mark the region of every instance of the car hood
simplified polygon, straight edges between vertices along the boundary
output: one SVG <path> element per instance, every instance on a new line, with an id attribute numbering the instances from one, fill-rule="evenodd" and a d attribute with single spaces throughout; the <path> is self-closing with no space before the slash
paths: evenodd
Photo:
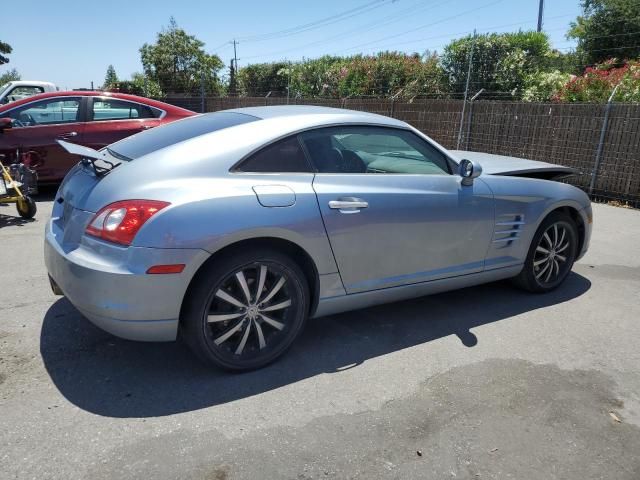
<path id="1" fill-rule="evenodd" d="M 459 159 L 467 159 L 475 162 L 479 162 L 482 167 L 483 173 L 497 175 L 509 175 L 526 176 L 529 174 L 543 174 L 550 177 L 567 176 L 580 173 L 577 169 L 570 167 L 532 160 L 515 157 L 507 156 L 478 152 L 454 150 L 451 152 Z"/>

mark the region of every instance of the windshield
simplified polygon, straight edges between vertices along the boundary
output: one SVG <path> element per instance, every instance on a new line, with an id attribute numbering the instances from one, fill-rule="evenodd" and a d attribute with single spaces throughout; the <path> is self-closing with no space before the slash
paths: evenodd
<path id="1" fill-rule="evenodd" d="M 202 135 L 223 129 L 258 120 L 260 118 L 245 114 L 228 112 L 218 112 L 186 118 L 148 131 L 143 134 L 133 136 L 112 144 L 107 148 L 110 154 L 122 160 L 132 160 L 177 143 Z"/>

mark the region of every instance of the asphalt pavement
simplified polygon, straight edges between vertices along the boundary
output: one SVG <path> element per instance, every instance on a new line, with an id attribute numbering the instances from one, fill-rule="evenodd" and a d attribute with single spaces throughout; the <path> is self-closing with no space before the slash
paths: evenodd
<path id="1" fill-rule="evenodd" d="M 594 204 L 595 227 L 590 251 L 559 290 L 547 295 L 526 294 L 503 282 L 313 320 L 290 353 L 266 369 L 244 374 L 231 374 L 203 367 L 181 343 L 148 344 L 120 340 L 91 325 L 66 300 L 51 293 L 43 263 L 43 231 L 52 203 L 41 200 L 35 221 L 18 220 L 14 206 L 0 206 L 0 479 L 101 479 L 105 478 L 187 479 L 378 479 L 640 479 L 640 211 Z"/>

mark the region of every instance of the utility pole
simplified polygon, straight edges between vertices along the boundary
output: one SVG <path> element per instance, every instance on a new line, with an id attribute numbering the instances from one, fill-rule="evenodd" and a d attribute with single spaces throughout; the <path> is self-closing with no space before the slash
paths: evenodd
<path id="1" fill-rule="evenodd" d="M 464 96 L 460 122 L 456 149 L 459 151 L 462 137 L 463 126 L 465 115 L 465 111 L 466 107 L 472 69 L 474 51 L 476 39 L 476 29 L 474 29 L 472 41 L 468 59 L 468 68 Z"/>
<path id="2" fill-rule="evenodd" d="M 229 74 L 230 76 L 229 85 L 230 95 L 235 96 L 237 92 L 236 91 L 236 77 L 234 63 L 234 59 L 231 59 L 230 64 Z"/>
<path id="3" fill-rule="evenodd" d="M 239 42 L 238 42 L 234 39 L 232 43 L 233 43 L 234 51 L 234 59 L 235 73 L 237 74 L 238 65 L 237 60 L 237 56 L 236 47 Z"/>
<path id="4" fill-rule="evenodd" d="M 287 80 L 287 105 L 289 105 L 290 95 L 290 89 L 291 69 L 291 62 L 287 62 L 289 63 L 287 71 L 288 75 Z"/>
<path id="5" fill-rule="evenodd" d="M 542 30 L 543 19 L 544 5 L 544 0 L 539 0 L 539 8 L 538 17 L 537 28 L 537 32 L 541 32 Z"/>

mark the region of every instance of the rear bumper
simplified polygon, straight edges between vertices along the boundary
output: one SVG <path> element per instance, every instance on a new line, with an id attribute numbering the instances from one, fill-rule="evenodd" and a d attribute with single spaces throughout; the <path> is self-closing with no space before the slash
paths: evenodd
<path id="1" fill-rule="evenodd" d="M 209 256 L 206 251 L 195 249 L 159 249 L 139 247 L 121 247 L 90 239 L 70 250 L 57 241 L 54 224 L 50 221 L 46 228 L 44 254 L 46 267 L 52 279 L 66 297 L 83 315 L 100 328 L 122 338 L 144 341 L 170 341 L 176 338 L 181 305 L 190 281 L 197 270 Z M 153 264 L 186 264 L 182 274 L 149 275 L 144 272 Z"/>

